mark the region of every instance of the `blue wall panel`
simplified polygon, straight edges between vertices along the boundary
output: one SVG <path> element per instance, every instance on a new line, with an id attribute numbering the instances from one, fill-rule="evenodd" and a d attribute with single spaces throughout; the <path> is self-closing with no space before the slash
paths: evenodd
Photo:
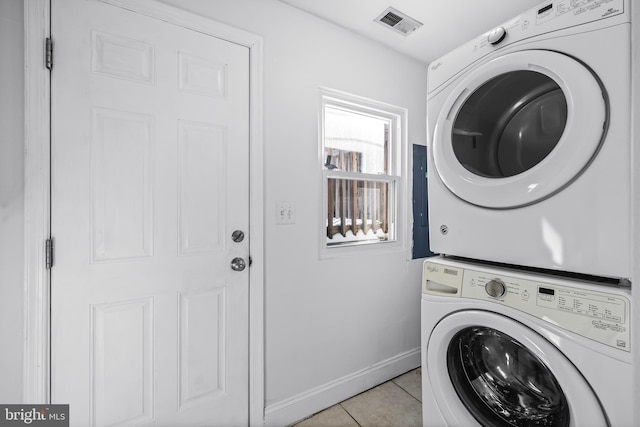
<path id="1" fill-rule="evenodd" d="M 413 214 L 414 218 L 413 231 L 413 258 L 423 258 L 435 255 L 429 249 L 428 198 L 427 181 L 428 177 L 427 172 L 427 146 L 413 145 Z"/>

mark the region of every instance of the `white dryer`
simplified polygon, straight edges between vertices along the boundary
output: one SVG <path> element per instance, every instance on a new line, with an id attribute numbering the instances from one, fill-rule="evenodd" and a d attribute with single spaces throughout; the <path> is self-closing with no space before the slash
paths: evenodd
<path id="1" fill-rule="evenodd" d="M 431 251 L 438 253 L 505 263 L 625 279 L 631 276 L 631 219 L 630 66 L 631 46 L 629 4 L 626 0 L 556 0 L 546 2 L 464 45 L 430 64 L 428 75 L 429 215 Z"/>
<path id="2" fill-rule="evenodd" d="M 627 427 L 640 425 L 640 420 L 633 420 L 633 408 L 638 402 L 633 396 L 629 290 L 580 280 L 529 274 L 513 269 L 475 264 L 442 258 L 427 259 L 424 265 L 422 307 L 422 390 L 424 426 L 547 426 L 564 427 L 614 426 Z"/>

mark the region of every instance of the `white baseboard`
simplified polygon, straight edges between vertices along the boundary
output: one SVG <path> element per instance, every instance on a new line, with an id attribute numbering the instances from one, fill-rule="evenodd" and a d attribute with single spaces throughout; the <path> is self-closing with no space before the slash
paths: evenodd
<path id="1" fill-rule="evenodd" d="M 420 366 L 421 362 L 421 349 L 417 348 L 380 362 L 374 365 L 294 396 L 265 407 L 265 427 L 283 427 L 310 416 L 322 410 L 389 380 L 395 377 Z"/>

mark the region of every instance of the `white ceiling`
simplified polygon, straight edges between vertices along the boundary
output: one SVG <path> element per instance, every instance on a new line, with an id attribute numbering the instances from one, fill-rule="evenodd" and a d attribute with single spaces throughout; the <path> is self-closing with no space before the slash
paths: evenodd
<path id="1" fill-rule="evenodd" d="M 379 42 L 426 63 L 430 62 L 467 41 L 518 15 L 527 10 L 541 4 L 542 0 L 279 0 L 288 4 Z M 421 22 L 423 26 L 406 37 L 373 21 L 390 6 Z"/>

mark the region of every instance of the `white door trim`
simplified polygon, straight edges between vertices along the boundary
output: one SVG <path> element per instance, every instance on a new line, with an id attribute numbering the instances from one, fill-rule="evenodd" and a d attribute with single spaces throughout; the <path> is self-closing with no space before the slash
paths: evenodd
<path id="1" fill-rule="evenodd" d="M 25 229 L 24 302 L 24 365 L 23 402 L 33 404 L 50 402 L 49 340 L 50 280 L 45 264 L 44 242 L 50 235 L 50 87 L 49 74 L 44 65 L 44 39 L 50 35 L 50 0 L 24 0 L 25 64 Z M 262 426 L 264 421 L 264 224 L 263 109 L 263 41 L 261 37 L 153 0 L 98 0 L 103 2 L 188 28 L 247 47 L 250 55 L 250 230 L 250 254 L 253 262 L 250 270 L 249 323 L 249 425 Z"/>
<path id="2" fill-rule="evenodd" d="M 45 265 L 45 241 L 50 234 L 50 93 L 50 79 L 44 63 L 44 42 L 50 31 L 50 7 L 49 0 L 24 0 L 24 11 L 25 119 L 24 127 L 25 143 L 25 184 L 24 286 L 24 320 L 23 403 L 48 403 L 49 397 L 49 273 Z"/>

